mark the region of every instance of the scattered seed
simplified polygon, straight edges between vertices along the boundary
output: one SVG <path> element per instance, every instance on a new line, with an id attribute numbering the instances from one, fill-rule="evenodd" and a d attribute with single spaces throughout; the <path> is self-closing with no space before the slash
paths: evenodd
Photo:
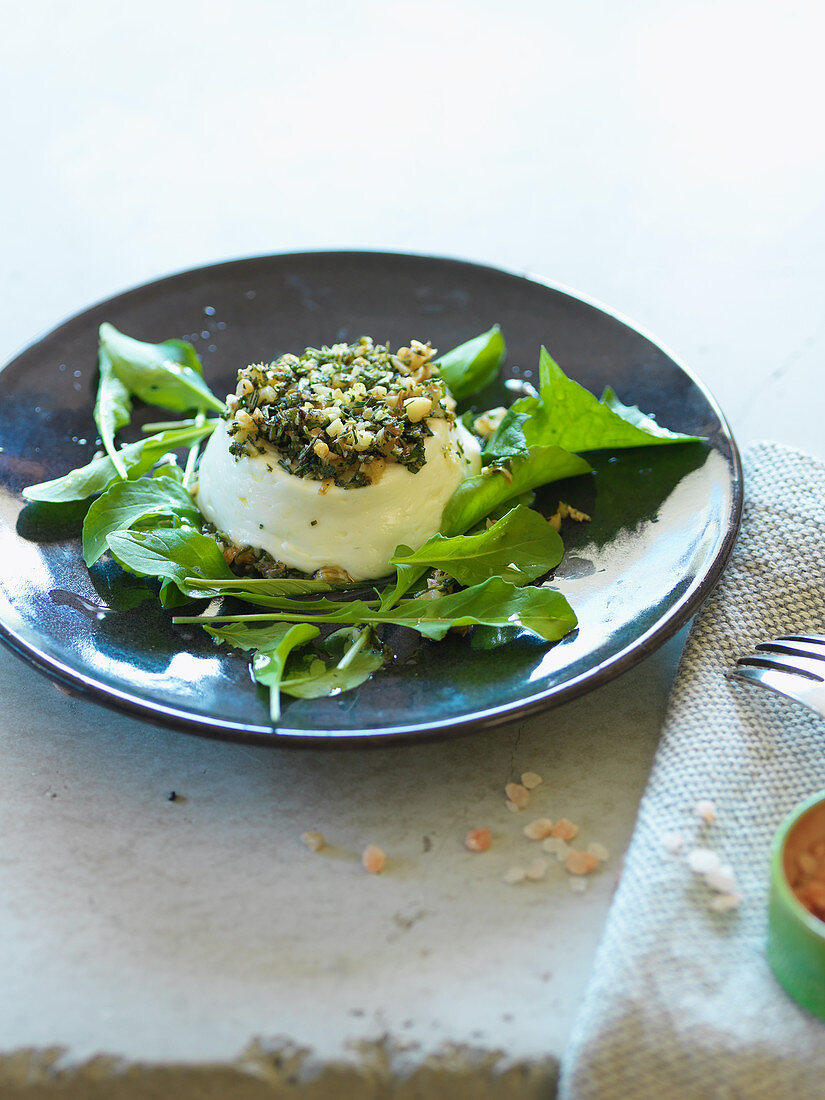
<path id="1" fill-rule="evenodd" d="M 523 882 L 526 876 L 524 868 L 514 865 L 507 869 L 503 876 L 503 881 L 508 884 L 514 885 Z"/>
<path id="2" fill-rule="evenodd" d="M 563 818 L 553 825 L 550 835 L 561 839 L 565 841 L 569 841 L 576 837 L 579 831 L 579 827 L 567 819 Z"/>
<path id="3" fill-rule="evenodd" d="M 505 793 L 508 799 L 516 805 L 519 809 L 523 809 L 528 804 L 530 795 L 527 788 L 518 783 L 512 782 L 505 785 Z"/>
<path id="4" fill-rule="evenodd" d="M 699 874 L 706 875 L 719 869 L 721 865 L 721 861 L 718 855 L 710 849 L 704 848 L 694 848 L 687 854 L 687 861 L 692 871 Z"/>
<path id="5" fill-rule="evenodd" d="M 527 771 L 521 774 L 521 782 L 524 787 L 529 790 L 532 790 L 539 786 L 543 781 L 542 777 L 536 773 L 531 771 Z"/>
<path id="6" fill-rule="evenodd" d="M 325 845 L 325 839 L 322 833 L 315 831 L 306 831 L 301 836 L 301 842 L 309 849 L 316 852 L 321 850 Z"/>
<path id="7" fill-rule="evenodd" d="M 485 828 L 474 828 L 469 831 L 464 840 L 465 847 L 470 851 L 481 852 L 488 850 L 491 844 L 491 833 L 489 829 Z"/>
<path id="8" fill-rule="evenodd" d="M 373 874 L 378 874 L 383 871 L 386 861 L 386 854 L 381 848 L 373 844 L 369 844 L 365 849 L 362 855 L 362 864 L 367 871 Z"/>
<path id="9" fill-rule="evenodd" d="M 715 821 L 717 817 L 717 812 L 715 803 L 711 800 L 699 800 L 695 805 L 693 811 L 694 815 L 709 824 Z"/>
<path id="10" fill-rule="evenodd" d="M 576 875 L 586 875 L 591 873 L 598 865 L 600 861 L 595 856 L 590 853 L 575 849 L 570 849 L 565 859 L 564 864 L 565 869 L 571 874 Z"/>
<path id="11" fill-rule="evenodd" d="M 545 818 L 541 818 L 535 820 L 524 827 L 523 832 L 528 839 L 537 840 L 542 840 L 551 835 L 553 828 L 553 822 L 549 819 Z"/>
<path id="12" fill-rule="evenodd" d="M 516 803 L 508 799 L 505 803 L 506 807 L 511 813 L 515 813 L 519 812 L 520 808 Z"/>
<path id="13" fill-rule="evenodd" d="M 568 881 L 571 890 L 577 893 L 584 893 L 588 887 L 588 880 L 583 877 L 571 877 Z"/>
<path id="14" fill-rule="evenodd" d="M 547 869 L 547 862 L 541 858 L 536 858 L 529 863 L 525 870 L 525 875 L 528 880 L 533 881 L 538 881 L 544 877 Z"/>

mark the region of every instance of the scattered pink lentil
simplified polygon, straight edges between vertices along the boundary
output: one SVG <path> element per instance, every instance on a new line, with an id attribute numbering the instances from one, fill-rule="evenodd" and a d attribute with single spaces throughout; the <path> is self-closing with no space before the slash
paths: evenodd
<path id="1" fill-rule="evenodd" d="M 316 852 L 320 851 L 325 845 L 325 839 L 322 833 L 315 831 L 307 831 L 302 834 L 301 839 L 302 843 L 309 849 Z"/>
<path id="2" fill-rule="evenodd" d="M 369 844 L 364 850 L 362 854 L 362 864 L 367 871 L 373 874 L 378 874 L 383 871 L 386 861 L 386 854 L 381 848 L 373 844 Z"/>
<path id="3" fill-rule="evenodd" d="M 575 849 L 571 849 L 567 855 L 564 862 L 564 867 L 570 874 L 577 875 L 588 875 L 597 867 L 600 861 L 597 857 L 590 853 Z"/>
<path id="4" fill-rule="evenodd" d="M 563 818 L 553 825 L 549 835 L 563 840 L 568 841 L 576 837 L 579 831 L 579 827 L 567 819 Z"/>
<path id="5" fill-rule="evenodd" d="M 505 793 L 509 801 L 515 804 L 520 810 L 528 805 L 530 795 L 528 789 L 519 783 L 511 782 L 505 785 Z"/>
<path id="6" fill-rule="evenodd" d="M 503 876 L 503 881 L 508 884 L 514 885 L 523 882 L 526 876 L 524 868 L 514 865 L 507 869 Z"/>
<path id="7" fill-rule="evenodd" d="M 542 840 L 551 835 L 553 828 L 553 823 L 550 819 L 544 818 L 538 818 L 524 827 L 523 832 L 528 839 L 537 840 Z"/>
<path id="8" fill-rule="evenodd" d="M 484 852 L 490 848 L 492 838 L 490 830 L 486 828 L 474 828 L 469 831 L 465 838 L 464 843 L 466 848 L 471 851 L 478 852 Z"/>

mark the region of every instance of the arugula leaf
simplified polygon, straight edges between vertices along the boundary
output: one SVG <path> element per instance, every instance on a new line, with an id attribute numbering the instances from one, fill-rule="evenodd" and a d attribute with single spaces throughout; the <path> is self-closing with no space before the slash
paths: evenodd
<path id="1" fill-rule="evenodd" d="M 257 614 L 224 616 L 176 616 L 173 622 L 211 624 L 222 622 L 304 621 L 350 623 L 391 623 L 408 627 L 433 640 L 441 640 L 452 627 L 483 625 L 501 626 L 505 625 L 520 626 L 547 641 L 559 640 L 575 627 L 577 619 L 561 592 L 543 586 L 518 588 L 496 576 L 477 585 L 434 599 L 417 598 L 404 600 L 395 608 L 383 610 L 377 601 L 356 600 L 340 603 L 326 599 L 314 601 L 280 601 L 281 610 Z M 129 538 L 124 535 L 113 535 L 109 540 Z"/>
<path id="2" fill-rule="evenodd" d="M 459 401 L 481 390 L 494 380 L 506 356 L 506 345 L 500 327 L 496 324 L 492 328 L 449 351 L 436 360 L 440 373 L 453 397 Z"/>
<path id="3" fill-rule="evenodd" d="M 441 533 L 448 536 L 460 535 L 472 527 L 503 502 L 518 496 L 526 491 L 551 482 L 591 472 L 592 468 L 586 460 L 557 446 L 531 446 L 526 456 L 513 457 L 508 474 L 488 468 L 487 472 L 465 479 L 447 503 L 442 514 Z"/>
<path id="4" fill-rule="evenodd" d="M 375 642 L 371 628 L 348 627 L 330 634 L 323 643 L 323 648 L 331 657 L 331 663 L 326 663 L 316 655 L 306 655 L 295 670 L 290 669 L 288 677 L 281 682 L 281 691 L 294 696 L 304 698 L 316 698 L 335 695 L 358 687 L 385 663 L 385 655 L 381 646 Z"/>
<path id="5" fill-rule="evenodd" d="M 451 537 L 464 534 L 488 515 L 496 515 L 504 504 L 516 498 L 523 498 L 534 488 L 561 479 L 591 472 L 592 468 L 587 461 L 558 447 L 532 447 L 525 456 L 513 458 L 508 471 L 500 472 L 491 467 L 481 474 L 465 479 L 458 487 L 444 508 L 441 521 L 441 534 Z M 395 589 L 384 589 L 381 604 L 382 611 L 394 606 L 425 572 L 427 566 L 401 564 L 396 567 L 398 571 Z"/>
<path id="6" fill-rule="evenodd" d="M 538 397 L 524 397 L 515 402 L 484 449 L 485 462 L 523 454 L 529 447 L 557 445 L 573 452 L 698 441 L 699 437 L 676 433 L 662 427 L 635 407 L 622 405 L 609 388 L 600 400 L 566 375 L 542 346 L 539 363 L 540 383 Z"/>
<path id="7" fill-rule="evenodd" d="M 291 652 L 319 635 L 318 628 L 307 623 L 294 624 L 278 623 L 261 628 L 251 628 L 242 623 L 236 623 L 223 628 L 204 627 L 217 643 L 226 642 L 233 647 L 255 651 L 252 666 L 256 680 L 270 690 L 270 716 L 274 725 L 280 719 L 280 697 L 281 683 L 286 663 Z"/>
<path id="8" fill-rule="evenodd" d="M 99 329 L 101 350 L 109 357 L 114 373 L 128 391 L 147 403 L 183 413 L 189 409 L 223 411 L 226 405 L 211 392 L 202 376 L 202 366 L 192 345 L 184 341 L 173 339 L 157 344 L 144 343 L 119 332 L 112 324 L 104 322 Z"/>
<path id="9" fill-rule="evenodd" d="M 116 531 L 127 530 L 143 519 L 169 517 L 191 526 L 199 525 L 201 517 L 189 494 L 179 481 L 167 476 L 116 482 L 90 506 L 83 525 L 83 550 L 85 565 L 90 566 L 100 558 L 107 548 L 107 536 Z"/>
<path id="10" fill-rule="evenodd" d="M 223 578 L 202 578 L 191 577 L 185 579 L 198 587 L 209 588 L 212 596 L 232 596 L 245 599 L 249 602 L 265 602 L 268 597 L 295 597 L 307 594 L 328 592 L 337 588 L 346 588 L 352 585 L 333 585 L 328 582 L 311 578 L 254 578 L 246 577 L 238 578 L 233 575 L 231 579 Z"/>
<path id="11" fill-rule="evenodd" d="M 22 494 L 27 501 L 47 501 L 55 503 L 84 500 L 105 490 L 122 477 L 112 457 L 105 454 L 96 457 L 84 467 L 76 469 L 61 477 L 24 488 Z M 211 434 L 217 421 L 212 419 L 201 426 L 166 431 L 123 446 L 116 452 L 130 479 L 142 476 L 170 450 L 187 446 Z"/>
<path id="12" fill-rule="evenodd" d="M 396 566 L 396 583 L 394 588 L 388 585 L 382 591 L 380 601 L 380 609 L 384 611 L 394 606 L 415 584 L 427 571 L 427 566 L 411 565 L 400 562 Z M 410 548 L 401 546 L 396 548 L 396 554 L 401 550 L 406 550 Z"/>
<path id="13" fill-rule="evenodd" d="M 546 573 L 562 560 L 564 549 L 560 536 L 541 514 L 520 503 L 486 530 L 477 534 L 461 535 L 449 538 L 436 534 L 415 552 L 397 548 L 392 564 L 421 565 L 442 570 L 464 585 L 476 584 L 490 577 L 497 576 L 518 586 L 522 586 Z"/>
<path id="14" fill-rule="evenodd" d="M 505 462 L 515 457 L 522 457 L 528 455 L 529 449 L 525 433 L 525 425 L 534 413 L 525 410 L 529 405 L 535 412 L 539 407 L 539 399 L 534 397 L 526 397 L 518 400 L 508 409 L 495 432 L 484 444 L 482 450 L 482 462 L 484 466 Z"/>
<path id="15" fill-rule="evenodd" d="M 114 438 L 118 431 L 130 423 L 132 407 L 129 391 L 114 372 L 111 358 L 105 348 L 99 347 L 99 381 L 94 412 L 94 419 L 107 454 L 111 457 L 120 477 L 126 478 L 127 474 L 126 469 L 114 446 Z"/>
<path id="16" fill-rule="evenodd" d="M 202 590 L 194 578 L 203 577 L 229 579 L 233 577 L 215 540 L 192 528 L 185 527 L 176 529 L 161 529 L 153 531 L 116 531 L 107 535 L 107 543 L 112 555 L 122 567 L 139 576 L 151 576 L 174 582 L 182 593 L 193 598 L 211 596 L 212 592 Z"/>

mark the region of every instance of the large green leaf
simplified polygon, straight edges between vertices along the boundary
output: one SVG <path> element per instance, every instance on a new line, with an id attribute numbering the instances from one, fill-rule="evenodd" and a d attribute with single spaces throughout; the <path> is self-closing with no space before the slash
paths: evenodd
<path id="1" fill-rule="evenodd" d="M 262 627 L 250 627 L 242 623 L 234 623 L 222 628 L 205 627 L 206 631 L 219 643 L 224 642 L 238 648 L 254 651 L 252 666 L 256 680 L 270 690 L 270 716 L 273 723 L 277 723 L 280 718 L 280 697 L 281 683 L 288 658 L 294 649 L 301 647 L 319 635 L 318 628 L 307 623 L 275 623 Z"/>
<path id="2" fill-rule="evenodd" d="M 498 325 L 494 325 L 491 329 L 469 340 L 441 356 L 436 362 L 451 394 L 458 401 L 477 393 L 494 380 L 506 356 L 506 348 L 504 338 Z"/>
<path id="3" fill-rule="evenodd" d="M 393 564 L 414 565 L 440 569 L 464 585 L 474 585 L 496 575 L 520 587 L 553 569 L 562 559 L 564 548 L 559 534 L 539 513 L 519 503 L 490 527 L 480 533 L 447 538 L 437 533 L 415 552 L 400 547 L 392 560 Z"/>
<path id="4" fill-rule="evenodd" d="M 385 663 L 386 658 L 382 646 L 375 642 L 370 628 L 347 627 L 333 633 L 325 639 L 322 647 L 329 660 L 322 660 L 317 653 L 303 655 L 294 668 L 291 664 L 287 676 L 281 683 L 281 691 L 294 696 L 304 698 L 317 698 L 330 696 L 358 687 Z"/>
<path id="5" fill-rule="evenodd" d="M 515 401 L 484 449 L 484 462 L 499 461 L 522 454 L 534 446 L 559 446 L 576 453 L 585 451 L 698 441 L 696 437 L 674 432 L 657 424 L 655 420 L 635 407 L 623 405 L 609 388 L 600 400 L 567 376 L 545 349 L 541 348 L 539 364 L 540 384 L 538 397 L 528 396 Z"/>
<path id="6" fill-rule="evenodd" d="M 233 577 L 214 539 L 190 527 L 149 531 L 116 531 L 107 536 L 108 547 L 120 565 L 139 576 L 155 577 L 174 582 L 183 593 L 195 597 L 213 594 L 208 591 L 204 592 L 192 579 L 202 576 L 210 578 Z"/>
<path id="7" fill-rule="evenodd" d="M 586 460 L 558 446 L 531 446 L 525 456 L 513 457 L 507 471 L 499 471 L 489 466 L 485 472 L 464 480 L 447 503 L 442 515 L 441 533 L 450 536 L 464 533 L 485 517 L 497 506 L 520 495 L 524 492 L 555 481 L 591 472 L 591 466 Z"/>
<path id="8" fill-rule="evenodd" d="M 95 458 L 88 464 L 55 479 L 24 488 L 22 494 L 25 500 L 58 503 L 84 500 L 107 489 L 115 482 L 121 479 L 122 475 L 111 456 L 104 454 Z M 168 430 L 121 447 L 116 453 L 129 479 L 138 478 L 144 474 L 168 452 L 188 446 L 208 436 L 213 431 L 216 419 L 199 426 Z"/>
<path id="9" fill-rule="evenodd" d="M 104 447 L 122 478 L 127 477 L 127 471 L 116 451 L 114 440 L 118 431 L 130 423 L 132 407 L 129 390 L 118 377 L 114 371 L 111 359 L 104 347 L 99 348 L 99 380 L 94 413 L 94 418 Z"/>
<path id="10" fill-rule="evenodd" d="M 213 394 L 203 379 L 201 364 L 192 345 L 184 341 L 173 339 L 156 344 L 139 341 L 122 333 L 109 323 L 100 325 L 100 347 L 109 358 L 113 371 L 129 392 L 149 404 L 180 412 L 193 409 L 223 411 L 225 404 Z"/>
<path id="11" fill-rule="evenodd" d="M 191 526 L 199 526 L 201 517 L 188 492 L 176 478 L 165 476 L 156 478 L 143 478 L 116 482 L 90 505 L 83 526 L 83 554 L 87 566 L 91 566 L 107 550 L 107 536 L 113 532 L 130 529 L 139 522 L 152 518 L 171 518 Z"/>
<path id="12" fill-rule="evenodd" d="M 212 625 L 223 622 L 299 621 L 365 624 L 391 623 L 408 627 L 433 640 L 442 639 L 451 628 L 479 625 L 502 626 L 519 626 L 548 641 L 562 639 L 576 624 L 576 616 L 560 592 L 544 586 L 519 588 L 495 576 L 480 584 L 434 599 L 420 598 L 406 599 L 391 609 L 382 609 L 377 601 L 291 600 L 271 601 L 270 606 L 280 609 L 251 615 L 175 617 L 175 623 L 198 623 Z M 114 535 L 110 539 L 124 538 L 130 536 Z"/>

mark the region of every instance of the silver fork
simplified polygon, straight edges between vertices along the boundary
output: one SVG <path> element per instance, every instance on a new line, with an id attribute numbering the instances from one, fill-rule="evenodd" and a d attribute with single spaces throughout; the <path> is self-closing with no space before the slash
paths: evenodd
<path id="1" fill-rule="evenodd" d="M 799 702 L 821 716 L 825 718 L 825 636 L 794 634 L 782 636 L 756 646 L 756 652 L 739 659 L 735 667 L 726 672 L 727 677 L 758 685 Z"/>

